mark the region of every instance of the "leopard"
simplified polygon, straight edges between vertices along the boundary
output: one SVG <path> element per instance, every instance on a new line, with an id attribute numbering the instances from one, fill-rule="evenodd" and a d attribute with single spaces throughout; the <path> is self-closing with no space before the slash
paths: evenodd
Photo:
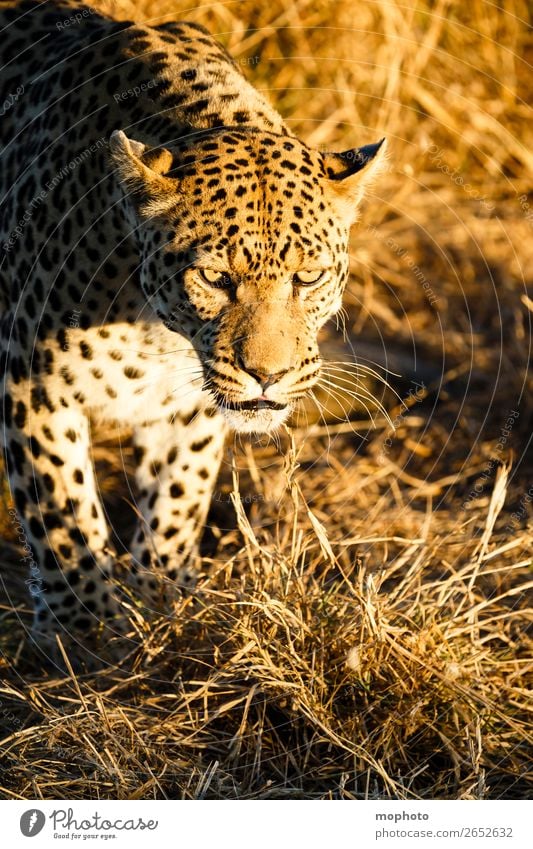
<path id="1" fill-rule="evenodd" d="M 38 644 L 69 634 L 86 635 L 115 627 L 121 602 L 113 580 L 118 556 L 96 477 L 91 445 L 91 421 L 114 422 L 132 429 L 137 522 L 128 551 L 128 577 L 140 598 L 157 587 L 156 575 L 177 586 L 199 567 L 200 543 L 228 434 L 276 434 L 319 379 L 323 360 L 318 346 L 319 330 L 340 310 L 349 270 L 349 237 L 363 198 L 385 163 L 385 140 L 338 152 L 314 149 L 296 137 L 268 100 L 244 77 L 243 68 L 204 27 L 192 21 L 141 22 L 120 20 L 72 0 L 11 0 L 1 3 L 1 95 L 0 319 L 2 394 L 2 443 L 9 489 L 30 566 L 29 590 L 33 611 L 32 639 Z"/>

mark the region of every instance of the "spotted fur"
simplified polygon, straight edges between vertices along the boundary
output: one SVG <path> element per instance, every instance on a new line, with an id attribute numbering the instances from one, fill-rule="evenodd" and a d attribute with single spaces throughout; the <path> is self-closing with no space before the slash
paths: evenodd
<path id="1" fill-rule="evenodd" d="M 94 473 L 90 450 L 89 415 L 129 423 L 134 430 L 141 521 L 131 546 L 132 574 L 149 576 L 158 567 L 174 580 L 192 556 L 205 520 L 227 430 L 267 432 L 277 428 L 320 375 L 317 331 L 339 308 L 347 274 L 347 238 L 366 185 L 383 158 L 379 143 L 337 155 L 312 150 L 292 135 L 274 109 L 246 81 L 229 55 L 202 26 L 186 22 L 148 26 L 116 21 L 71 2 L 1 2 L 2 201 L 1 210 L 1 354 L 4 395 L 2 432 L 11 490 L 40 577 L 35 595 L 35 633 L 88 630 L 115 613 L 109 580 L 115 556 Z"/>

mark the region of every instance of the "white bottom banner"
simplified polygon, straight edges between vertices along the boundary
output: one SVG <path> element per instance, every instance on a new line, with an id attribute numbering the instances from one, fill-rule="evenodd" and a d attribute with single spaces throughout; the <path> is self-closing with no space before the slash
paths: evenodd
<path id="1" fill-rule="evenodd" d="M 5 801 L 1 803 L 2 825 L 1 845 L 7 849 L 30 845 L 36 849 L 74 843 L 101 846 L 105 844 L 124 849 L 194 846 L 198 847 L 271 849 L 275 847 L 301 847 L 305 849 L 329 849 L 332 845 L 346 849 L 407 847 L 411 849 L 446 847 L 477 849 L 481 847 L 533 848 L 533 803 L 522 801 L 427 801 L 420 802 L 354 801 L 335 802 L 267 800 L 263 801 L 37 801 L 33 802 Z"/>

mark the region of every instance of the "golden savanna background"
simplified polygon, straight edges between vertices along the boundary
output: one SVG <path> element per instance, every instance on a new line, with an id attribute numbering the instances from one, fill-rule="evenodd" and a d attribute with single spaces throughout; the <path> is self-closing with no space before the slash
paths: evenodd
<path id="1" fill-rule="evenodd" d="M 332 364 L 319 396 L 322 407 L 310 404 L 277 441 L 230 441 L 204 541 L 205 567 L 197 588 L 162 616 L 131 604 L 131 647 L 118 662 L 97 671 L 51 672 L 27 646 L 30 612 L 21 555 L 10 520 L 7 483 L 1 522 L 3 571 L 0 650 L 1 797 L 5 798 L 440 799 L 524 798 L 531 794 L 530 651 L 528 592 L 533 544 L 532 382 L 529 368 L 533 311 L 533 111 L 531 107 L 533 41 L 526 2 L 351 0 L 252 0 L 199 4 L 161 0 L 93 4 L 116 16 L 155 24 L 183 17 L 206 25 L 241 63 L 246 77 L 272 101 L 295 133 L 312 146 L 338 151 L 388 137 L 389 166 L 367 199 L 351 242 L 352 273 L 341 321 L 324 329 L 323 351 Z M 134 465 L 127 433 L 110 428 L 94 432 L 94 450 L 116 537 L 125 540 L 134 520 L 125 479 Z"/>

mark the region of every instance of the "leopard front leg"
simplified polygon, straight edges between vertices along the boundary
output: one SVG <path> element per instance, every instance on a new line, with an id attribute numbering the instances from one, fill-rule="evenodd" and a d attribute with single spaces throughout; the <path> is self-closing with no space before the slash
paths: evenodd
<path id="1" fill-rule="evenodd" d="M 169 415 L 165 419 L 140 425 L 134 429 L 135 454 L 137 463 L 136 478 L 140 494 L 139 511 L 142 517 L 132 544 L 132 552 L 134 581 L 144 598 L 154 601 L 158 595 L 158 586 L 153 573 L 158 573 L 179 586 L 192 582 L 198 564 L 197 545 L 208 513 L 214 484 L 219 470 L 227 427 L 223 418 L 212 409 L 199 409 L 184 415 L 183 411 Z"/>
<path id="2" fill-rule="evenodd" d="M 24 530 L 26 559 L 30 566 L 29 588 L 34 600 L 34 639 L 45 647 L 55 643 L 54 635 L 71 633 L 75 642 L 99 630 L 102 623 L 114 631 L 113 617 L 117 610 L 108 580 L 113 561 L 104 514 L 97 492 L 90 452 L 89 424 L 82 412 L 75 409 L 55 409 L 36 403 L 34 391 L 31 399 L 19 392 L 10 396 L 4 424 L 4 442 L 9 482 L 16 509 L 12 515 Z"/>

